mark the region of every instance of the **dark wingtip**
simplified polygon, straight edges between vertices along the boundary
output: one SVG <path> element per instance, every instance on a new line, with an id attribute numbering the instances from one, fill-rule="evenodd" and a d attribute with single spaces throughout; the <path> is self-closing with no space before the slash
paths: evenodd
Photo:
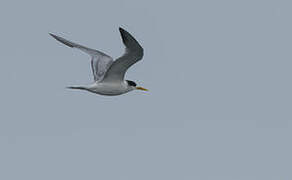
<path id="1" fill-rule="evenodd" d="M 122 37 L 124 36 L 125 38 L 125 33 L 126 35 L 127 31 L 121 27 L 119 27 L 119 30 Z"/>
<path id="2" fill-rule="evenodd" d="M 48 34 L 53 37 L 55 39 L 59 41 L 59 37 L 58 36 L 51 33 Z"/>
<path id="3" fill-rule="evenodd" d="M 121 27 L 119 27 L 119 31 L 121 32 L 122 31 L 126 31 Z"/>
<path id="4" fill-rule="evenodd" d="M 57 36 L 51 33 L 48 34 L 54 38 L 57 38 Z"/>
<path id="5" fill-rule="evenodd" d="M 127 40 L 126 36 L 126 32 L 123 28 L 119 27 L 120 34 L 122 38 L 124 44 L 125 44 Z"/>
<path id="6" fill-rule="evenodd" d="M 60 42 L 72 48 L 74 47 L 71 42 L 63 38 L 58 36 L 51 33 L 48 34 L 50 35 L 55 39 Z"/>
<path id="7" fill-rule="evenodd" d="M 139 56 L 143 57 L 143 49 L 136 39 L 127 31 L 120 27 L 119 28 L 120 34 L 123 42 L 126 47 L 127 48 L 128 48 L 134 51 L 138 51 L 135 53 L 139 53 Z"/>

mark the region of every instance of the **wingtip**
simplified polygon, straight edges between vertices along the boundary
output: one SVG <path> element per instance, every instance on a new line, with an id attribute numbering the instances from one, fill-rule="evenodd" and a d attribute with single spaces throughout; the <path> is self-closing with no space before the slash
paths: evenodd
<path id="1" fill-rule="evenodd" d="M 119 27 L 119 30 L 121 33 L 126 32 L 124 31 L 126 30 L 121 27 Z"/>
<path id="2" fill-rule="evenodd" d="M 123 41 L 125 44 L 126 38 L 126 34 L 128 34 L 128 32 L 126 30 L 121 27 L 119 27 L 119 31 Z"/>
<path id="3" fill-rule="evenodd" d="M 75 46 L 74 43 L 67 40 L 63 38 L 58 36 L 51 33 L 49 33 L 53 38 L 62 43 L 72 48 Z"/>
<path id="4" fill-rule="evenodd" d="M 56 39 L 57 37 L 57 36 L 51 33 L 49 33 L 49 35 Z"/>

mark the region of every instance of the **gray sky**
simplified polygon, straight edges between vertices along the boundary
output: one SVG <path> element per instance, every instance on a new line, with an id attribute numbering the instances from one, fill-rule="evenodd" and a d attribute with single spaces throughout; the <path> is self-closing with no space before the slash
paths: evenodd
<path id="1" fill-rule="evenodd" d="M 62 1 L 57 0 L 43 1 L 30 0 L 24 1 L 2 0 L 0 8 L 1 31 L 0 29 L 0 80 L 1 84 L 0 105 L 0 179 L 7 180 L 164 180 L 214 180 L 260 180 L 291 179 L 292 146 L 291 141 L 292 129 L 291 124 L 292 93 L 291 77 L 292 20 L 291 1 L 277 0 L 253 0 L 237 1 L 233 0 L 160 1 L 152 0 L 138 1 L 134 0 Z M 127 78 L 149 89 L 149 94 L 138 91 L 115 97 L 106 97 L 84 92 L 64 89 L 69 85 L 87 84 L 92 82 L 89 57 L 76 50 L 66 47 L 49 36 L 49 32 L 59 35 L 71 40 L 105 52 L 116 58 L 123 53 L 123 47 L 118 30 L 119 25 L 133 34 L 145 49 L 144 59 L 128 71 Z"/>

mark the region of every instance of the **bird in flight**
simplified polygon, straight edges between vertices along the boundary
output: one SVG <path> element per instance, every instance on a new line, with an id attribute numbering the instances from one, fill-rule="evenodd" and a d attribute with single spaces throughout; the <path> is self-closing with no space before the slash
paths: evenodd
<path id="1" fill-rule="evenodd" d="M 94 93 L 102 95 L 112 96 L 119 95 L 129 92 L 133 90 L 139 90 L 148 91 L 146 88 L 140 87 L 133 81 L 123 79 L 128 68 L 130 68 L 134 64 L 142 59 L 143 55 L 143 49 L 134 37 L 128 32 L 122 28 L 119 28 L 120 33 L 123 43 L 126 47 L 123 55 L 114 61 L 113 58 L 106 54 L 97 50 L 86 47 L 50 33 L 50 35 L 58 41 L 72 48 L 78 49 L 90 55 L 91 57 L 91 66 L 93 74 L 94 79 L 94 83 L 90 85 L 75 86 L 71 86 L 67 88 L 74 89 L 85 90 Z"/>

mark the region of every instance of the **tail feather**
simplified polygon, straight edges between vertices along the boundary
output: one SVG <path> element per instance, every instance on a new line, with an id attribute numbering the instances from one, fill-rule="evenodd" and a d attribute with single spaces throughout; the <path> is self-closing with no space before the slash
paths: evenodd
<path id="1" fill-rule="evenodd" d="M 65 88 L 71 89 L 75 89 L 84 90 L 88 90 L 84 87 L 78 86 L 69 86 Z"/>

